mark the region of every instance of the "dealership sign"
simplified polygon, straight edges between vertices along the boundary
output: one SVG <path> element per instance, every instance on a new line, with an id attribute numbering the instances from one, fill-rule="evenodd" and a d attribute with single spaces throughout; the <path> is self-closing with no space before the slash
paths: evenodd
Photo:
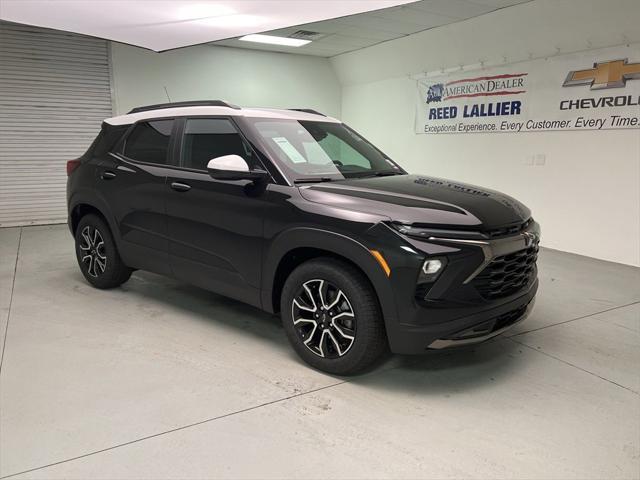
<path id="1" fill-rule="evenodd" d="M 417 83 L 416 133 L 501 133 L 555 130 L 599 130 L 640 128 L 640 45 L 605 49 L 572 55 L 567 55 L 478 70 L 420 79 Z"/>

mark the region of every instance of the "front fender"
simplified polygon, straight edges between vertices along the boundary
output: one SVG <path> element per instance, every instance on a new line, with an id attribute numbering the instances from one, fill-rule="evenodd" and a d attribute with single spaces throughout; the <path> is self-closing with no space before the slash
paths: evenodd
<path id="1" fill-rule="evenodd" d="M 287 254 L 297 248 L 312 248 L 324 250 L 343 257 L 351 261 L 361 269 L 370 281 L 378 297 L 386 325 L 397 323 L 397 312 L 395 300 L 389 279 L 366 246 L 354 239 L 344 235 L 330 231 L 311 227 L 297 227 L 282 232 L 273 240 L 265 253 L 262 280 L 262 301 L 263 309 L 273 314 L 272 298 L 275 276 L 278 267 Z"/>

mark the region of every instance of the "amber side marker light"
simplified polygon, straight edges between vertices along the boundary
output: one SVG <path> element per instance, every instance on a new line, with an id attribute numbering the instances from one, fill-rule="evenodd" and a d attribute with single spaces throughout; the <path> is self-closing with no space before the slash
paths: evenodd
<path id="1" fill-rule="evenodd" d="M 376 259 L 383 269 L 388 277 L 390 276 L 391 270 L 386 261 L 380 252 L 376 250 L 370 250 L 370 252 L 375 259 Z"/>

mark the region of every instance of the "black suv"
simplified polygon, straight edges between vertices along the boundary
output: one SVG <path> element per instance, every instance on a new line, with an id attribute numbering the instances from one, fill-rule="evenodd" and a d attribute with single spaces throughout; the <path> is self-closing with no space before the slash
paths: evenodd
<path id="1" fill-rule="evenodd" d="M 80 269 L 88 281 L 97 288 L 114 288 L 127 280 L 135 268 L 168 275 L 280 315 L 292 346 L 309 365 L 334 374 L 352 374 L 369 366 L 386 351 L 411 354 L 488 340 L 525 318 L 531 308 L 538 285 L 536 263 L 540 229 L 524 205 L 499 192 L 447 180 L 409 174 L 369 142 L 341 122 L 311 110 L 244 109 L 217 100 L 166 104 L 136 108 L 127 114 L 105 120 L 97 138 L 82 158 L 68 162 L 68 213 Z"/>

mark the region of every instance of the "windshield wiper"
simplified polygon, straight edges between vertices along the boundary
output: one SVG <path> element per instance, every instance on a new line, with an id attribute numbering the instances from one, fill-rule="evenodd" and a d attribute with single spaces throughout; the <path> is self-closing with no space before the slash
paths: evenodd
<path id="1" fill-rule="evenodd" d="M 383 171 L 371 172 L 367 174 L 354 176 L 353 178 L 359 178 L 380 177 L 389 176 L 400 175 L 404 175 L 404 173 L 399 171 L 391 170 L 381 170 Z"/>
<path id="2" fill-rule="evenodd" d="M 319 177 L 315 178 L 302 178 L 294 180 L 294 184 L 309 183 L 331 182 L 334 179 L 330 177 Z"/>

